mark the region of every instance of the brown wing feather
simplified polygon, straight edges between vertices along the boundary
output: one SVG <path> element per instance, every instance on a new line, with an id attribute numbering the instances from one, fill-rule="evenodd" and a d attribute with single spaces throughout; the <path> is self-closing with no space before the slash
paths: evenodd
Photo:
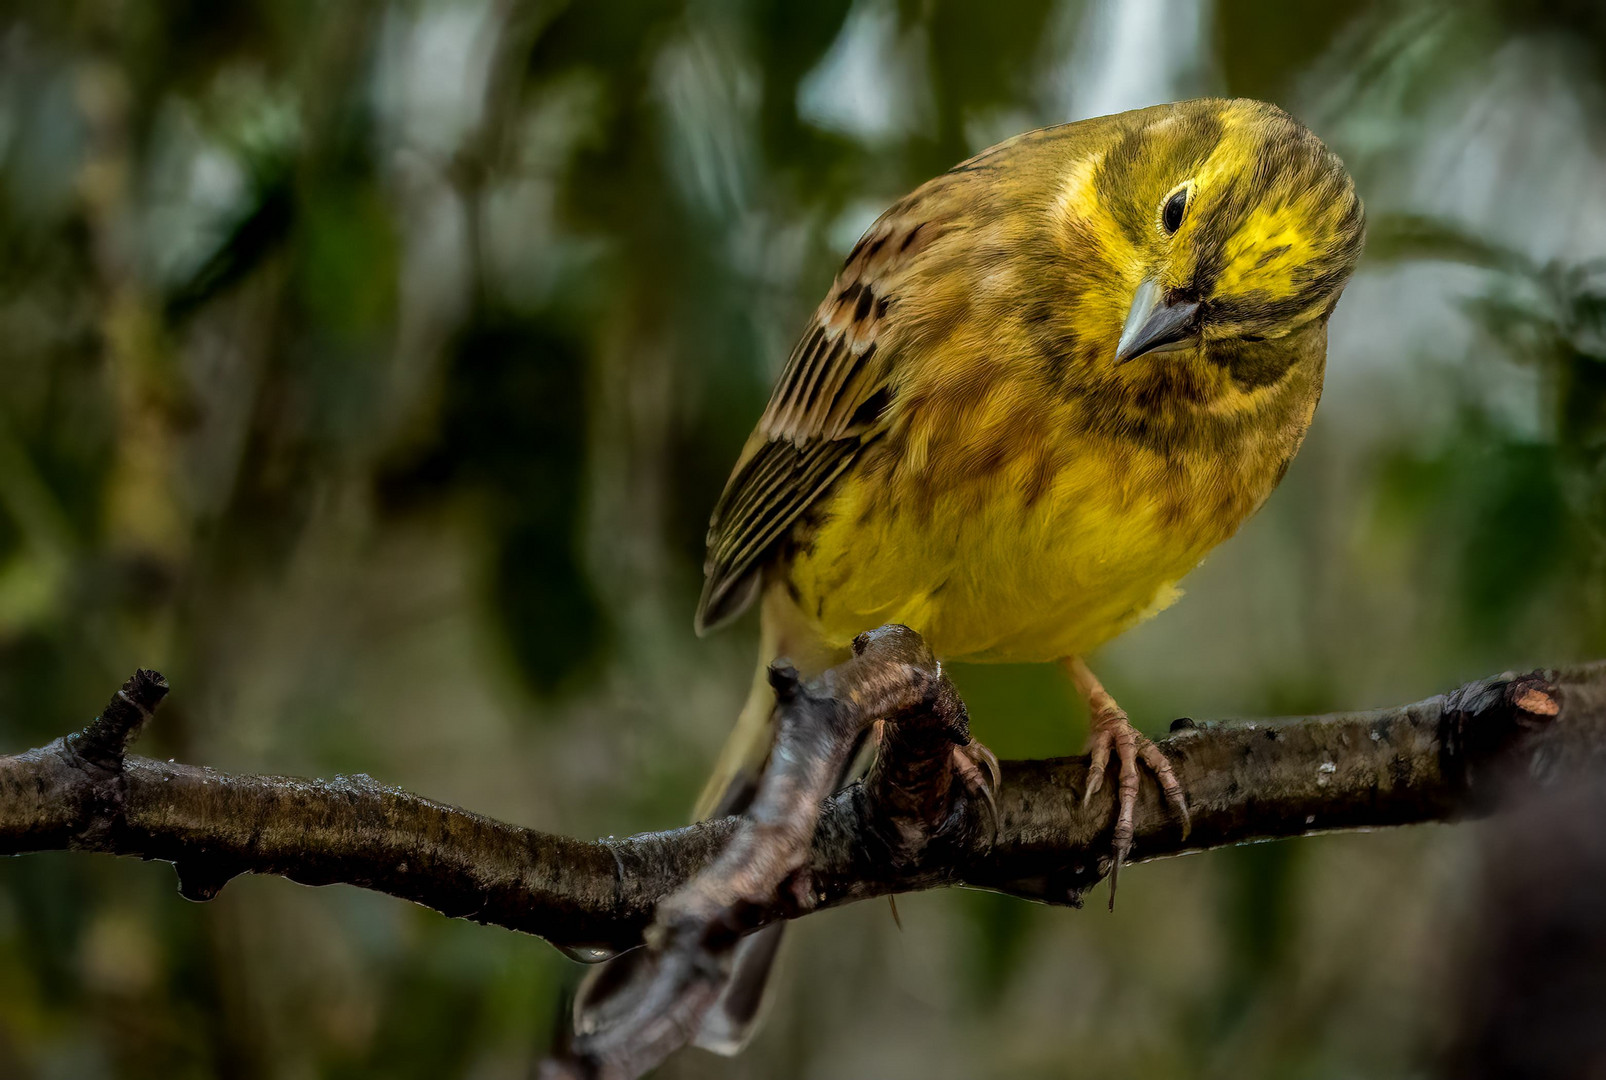
<path id="1" fill-rule="evenodd" d="M 764 563 L 794 523 L 852 463 L 864 444 L 880 434 L 883 415 L 891 396 L 892 350 L 882 347 L 887 328 L 897 317 L 897 290 L 912 262 L 945 228 L 913 214 L 920 203 L 912 198 L 889 211 L 871 227 L 853 250 L 789 359 L 764 413 L 728 481 L 710 522 L 704 587 L 695 622 L 700 633 L 735 617 L 752 601 Z"/>

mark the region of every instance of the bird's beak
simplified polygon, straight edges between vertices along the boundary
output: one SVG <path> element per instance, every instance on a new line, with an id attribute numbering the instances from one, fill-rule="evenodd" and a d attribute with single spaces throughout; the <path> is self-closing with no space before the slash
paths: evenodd
<path id="1" fill-rule="evenodd" d="M 1163 290 L 1154 279 L 1145 279 L 1136 291 L 1117 346 L 1115 361 L 1119 365 L 1143 355 L 1191 343 L 1197 334 L 1199 303 L 1182 301 L 1170 303 L 1163 302 Z"/>

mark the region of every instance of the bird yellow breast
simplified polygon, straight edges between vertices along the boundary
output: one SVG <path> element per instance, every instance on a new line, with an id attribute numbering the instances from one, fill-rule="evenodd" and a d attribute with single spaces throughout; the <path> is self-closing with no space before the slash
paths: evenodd
<path id="1" fill-rule="evenodd" d="M 1179 595 L 1175 584 L 1264 502 L 1302 437 L 1315 403 L 1286 411 L 1280 423 L 1246 423 L 1229 443 L 1162 449 L 1093 432 L 1068 406 L 1033 412 L 1010 409 L 1009 400 L 1041 402 L 1044 395 L 993 392 L 960 423 L 927 401 L 911 412 L 928 421 L 919 429 L 905 429 L 867 453 L 865 467 L 851 471 L 822 506 L 811 534 L 792 560 L 787 576 L 802 613 L 814 620 L 820 639 L 839 647 L 869 627 L 888 622 L 907 623 L 925 636 L 939 656 L 950 660 L 1038 663 L 1087 652 L 1169 604 Z"/>

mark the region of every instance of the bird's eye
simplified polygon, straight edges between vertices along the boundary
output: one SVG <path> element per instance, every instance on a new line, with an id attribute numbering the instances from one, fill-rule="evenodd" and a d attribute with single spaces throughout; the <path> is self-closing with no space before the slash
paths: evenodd
<path id="1" fill-rule="evenodd" d="M 1190 189 L 1188 185 L 1183 185 L 1170 194 L 1163 205 L 1161 215 L 1161 224 L 1167 234 L 1172 236 L 1180 228 L 1188 202 Z"/>

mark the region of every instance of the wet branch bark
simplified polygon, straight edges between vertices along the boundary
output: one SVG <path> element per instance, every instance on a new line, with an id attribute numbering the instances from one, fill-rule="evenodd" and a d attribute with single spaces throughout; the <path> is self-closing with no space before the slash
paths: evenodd
<path id="1" fill-rule="evenodd" d="M 161 676 L 143 670 L 130 679 L 101 716 L 83 730 L 38 749 L 0 759 L 0 855 L 76 849 L 172 862 L 185 897 L 207 900 L 240 873 L 276 874 L 308 885 L 351 884 L 408 899 L 453 916 L 531 933 L 572 951 L 611 950 L 638 944 L 661 901 L 713 862 L 741 823 L 733 818 L 617 840 L 582 841 L 506 824 L 358 776 L 321 780 L 232 774 L 129 755 L 124 751 L 167 692 Z M 1486 813 L 1512 796 L 1512 778 L 1528 785 L 1598 768 L 1606 755 L 1606 661 L 1574 669 L 1495 677 L 1422 702 L 1379 711 L 1266 721 L 1180 725 L 1161 746 L 1177 767 L 1193 808 L 1193 830 L 1185 842 L 1151 784 L 1140 801 L 1133 862 L 1252 840 L 1322 831 L 1449 820 Z M 770 917 L 793 916 L 874 896 L 958 884 L 991 888 L 1047 902 L 1074 904 L 1106 871 L 1111 811 L 1108 790 L 1083 809 L 1086 759 L 1004 761 L 994 816 L 984 799 L 968 801 L 942 844 L 910 845 L 889 801 L 857 783 L 825 802 L 807 854 L 807 892 L 792 895 Z"/>

